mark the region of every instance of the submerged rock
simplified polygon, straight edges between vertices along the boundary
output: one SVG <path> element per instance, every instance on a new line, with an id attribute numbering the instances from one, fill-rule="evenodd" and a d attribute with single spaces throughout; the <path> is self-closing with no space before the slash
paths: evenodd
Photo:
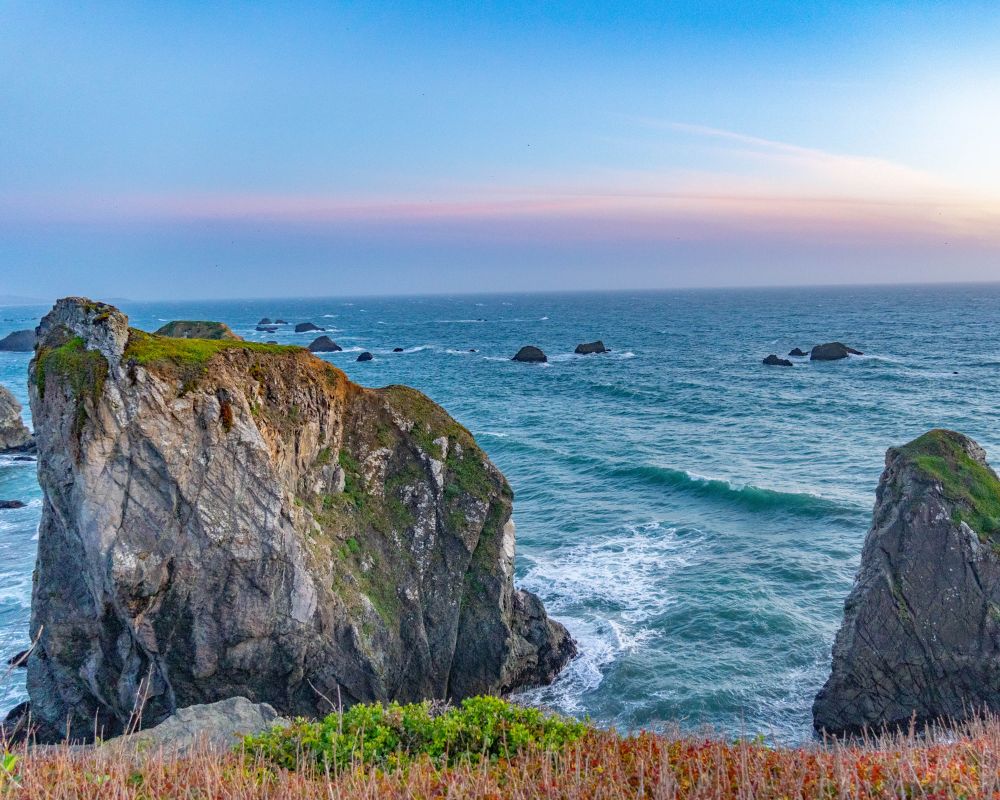
<path id="1" fill-rule="evenodd" d="M 156 335 L 177 338 L 242 341 L 241 337 L 237 336 L 225 323 L 210 321 L 198 321 L 181 320 L 170 322 L 158 329 Z"/>
<path id="2" fill-rule="evenodd" d="M 792 367 L 793 363 L 787 359 L 780 358 L 775 354 L 771 354 L 764 358 L 762 362 L 764 365 Z"/>
<path id="3" fill-rule="evenodd" d="M 29 352 L 33 351 L 36 339 L 36 335 L 34 330 L 28 329 L 14 332 L 0 339 L 0 351 L 17 352 Z"/>
<path id="4" fill-rule="evenodd" d="M 360 362 L 364 362 L 373 360 L 374 358 L 373 354 L 367 351 L 365 351 L 358 355 L 356 361 Z"/>
<path id="5" fill-rule="evenodd" d="M 811 360 L 825 361 L 845 359 L 850 355 L 864 355 L 861 351 L 849 347 L 839 342 L 833 342 L 814 346 L 811 351 L 810 356 Z"/>
<path id="6" fill-rule="evenodd" d="M 514 361 L 532 363 L 547 362 L 547 356 L 540 348 L 533 346 L 523 346 L 512 359 Z"/>
<path id="7" fill-rule="evenodd" d="M 815 728 L 833 733 L 857 732 L 865 728 L 908 726 L 912 717 L 920 724 L 944 718 L 957 721 L 982 710 L 1000 712 L 1000 482 L 987 464 L 984 451 L 972 440 L 953 431 L 933 430 L 904 446 L 889 449 L 877 492 L 872 525 L 864 544 L 859 572 L 844 608 L 844 618 L 833 648 L 832 673 L 812 705 Z"/>
<path id="8" fill-rule="evenodd" d="M 0 384 L 0 452 L 32 450 L 33 444 L 33 437 L 23 421 L 21 413 L 22 409 L 20 404 L 10 391 L 4 386 Z"/>
<path id="9" fill-rule="evenodd" d="M 294 329 L 296 333 L 315 331 L 323 331 L 325 329 L 310 322 L 304 322 L 296 325 Z"/>
<path id="10" fill-rule="evenodd" d="M 313 352 L 339 352 L 344 349 L 340 346 L 328 336 L 324 335 L 317 338 L 309 345 L 308 349 Z"/>
<path id="11" fill-rule="evenodd" d="M 575 349 L 575 354 L 596 354 L 609 352 L 601 339 L 593 342 L 578 344 Z"/>
<path id="12" fill-rule="evenodd" d="M 794 357 L 805 357 L 809 355 L 809 354 L 798 347 L 796 347 L 788 353 L 789 356 Z"/>
<path id="13" fill-rule="evenodd" d="M 327 696 L 345 702 L 460 698 L 548 682 L 576 650 L 566 629 L 546 616 L 537 599 L 513 586 L 514 533 L 511 488 L 465 429 L 421 393 L 403 386 L 365 389 L 305 349 L 241 342 L 168 339 L 130 329 L 125 315 L 110 306 L 68 297 L 43 319 L 29 387 L 39 443 L 39 479 L 44 498 L 29 632 L 38 645 L 28 662 L 27 686 L 40 741 L 60 740 L 67 726 L 81 739 L 118 734 L 129 726 L 138 695 L 147 696 L 142 725 L 154 725 L 187 706 L 241 696 L 268 703 L 286 715 L 328 713 Z"/>
<path id="14" fill-rule="evenodd" d="M 400 353 L 404 352 L 404 348 L 400 347 L 394 347 L 393 350 L 394 353 Z"/>

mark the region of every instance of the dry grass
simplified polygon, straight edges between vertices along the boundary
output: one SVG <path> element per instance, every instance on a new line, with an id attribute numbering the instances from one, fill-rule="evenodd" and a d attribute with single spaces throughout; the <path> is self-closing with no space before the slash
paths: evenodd
<path id="1" fill-rule="evenodd" d="M 938 731 L 922 739 L 911 734 L 886 737 L 876 742 L 774 749 L 759 741 L 728 742 L 715 738 L 645 734 L 626 737 L 598 730 L 560 754 L 536 752 L 498 763 L 437 769 L 425 761 L 405 770 L 350 769 L 338 774 L 313 774 L 277 769 L 239 753 L 218 754 L 204 748 L 186 756 L 115 751 L 74 751 L 67 748 L 21 750 L 0 796 L 24 798 L 100 798 L 104 800 L 172 798 L 225 800 L 323 798 L 380 800 L 398 798 L 561 798 L 569 799 L 668 798 L 963 798 L 1000 797 L 1000 720 L 993 718 L 965 725 L 961 730 Z"/>

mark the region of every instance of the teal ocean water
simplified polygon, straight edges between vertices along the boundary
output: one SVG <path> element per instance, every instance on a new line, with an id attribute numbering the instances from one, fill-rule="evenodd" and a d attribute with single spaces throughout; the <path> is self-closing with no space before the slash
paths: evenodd
<path id="1" fill-rule="evenodd" d="M 981 286 L 289 300 L 211 303 L 120 303 L 135 326 L 151 331 L 171 319 L 221 319 L 246 338 L 306 344 L 317 334 L 256 333 L 260 316 L 321 324 L 346 351 L 325 356 L 365 386 L 406 383 L 425 391 L 468 427 L 515 488 L 518 583 L 535 591 L 581 643 L 581 655 L 552 686 L 529 692 L 525 699 L 626 729 L 675 722 L 690 728 L 708 723 L 726 734 L 763 733 L 791 743 L 810 736 L 809 704 L 828 671 L 831 644 L 858 561 L 886 448 L 940 425 L 972 435 L 1000 463 L 1000 286 Z M 0 512 L 0 652 L 6 656 L 25 646 L 40 497 L 31 463 L 0 460 L 0 499 L 23 499 L 27 508 Z M 793 369 L 763 367 L 763 356 L 839 339 L 866 353 L 836 364 L 798 361 Z M 0 353 L 0 379 L 24 402 L 28 354 Z M 36 324 L 45 308 L 0 308 L 0 334 Z M 550 355 L 548 365 L 517 364 L 508 360 L 523 344 L 538 344 Z M 599 337 L 613 350 L 604 356 L 574 356 L 574 345 Z M 16 677 L 3 686 L 0 702 L 5 709 L 24 696 Z M 354 361 L 361 349 L 376 354 L 370 363 Z"/>

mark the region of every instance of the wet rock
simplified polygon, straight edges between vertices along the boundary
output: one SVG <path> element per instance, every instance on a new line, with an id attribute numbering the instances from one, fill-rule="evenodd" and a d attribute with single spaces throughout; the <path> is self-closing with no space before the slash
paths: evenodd
<path id="1" fill-rule="evenodd" d="M 788 355 L 794 357 L 805 357 L 809 355 L 809 354 L 798 347 L 796 347 L 791 351 L 790 351 Z"/>
<path id="2" fill-rule="evenodd" d="M 373 354 L 367 351 L 365 351 L 358 355 L 356 361 L 361 362 L 365 362 L 373 360 L 374 358 Z"/>
<path id="3" fill-rule="evenodd" d="M 393 350 L 394 353 L 401 353 L 405 350 L 401 347 L 394 347 Z"/>
<path id="4" fill-rule="evenodd" d="M 862 352 L 849 347 L 839 342 L 833 342 L 815 346 L 811 349 L 810 360 L 823 361 L 839 360 L 846 358 L 850 355 L 863 355 Z"/>
<path id="5" fill-rule="evenodd" d="M 514 361 L 530 363 L 536 363 L 547 362 L 547 356 L 540 348 L 533 346 L 523 346 L 512 359 Z"/>
<path id="6" fill-rule="evenodd" d="M 601 340 L 597 340 L 589 343 L 582 343 L 577 345 L 574 352 L 577 354 L 597 354 L 609 352 L 609 351 Z"/>
<path id="7" fill-rule="evenodd" d="M 771 354 L 764 358 L 762 363 L 765 365 L 774 366 L 792 367 L 793 363 L 786 359 L 780 358 L 775 354 Z"/>
<path id="8" fill-rule="evenodd" d="M 25 507 L 25 503 L 21 501 L 17 500 L 0 500 L 0 510 L 8 510 L 19 509 Z"/>

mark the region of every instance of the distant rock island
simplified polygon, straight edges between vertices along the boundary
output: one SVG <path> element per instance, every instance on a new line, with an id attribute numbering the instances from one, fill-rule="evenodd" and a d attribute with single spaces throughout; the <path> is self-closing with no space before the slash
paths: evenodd
<path id="1" fill-rule="evenodd" d="M 933 430 L 904 446 L 890 449 L 877 491 L 872 526 L 867 535 L 855 585 L 846 602 L 843 623 L 834 643 L 832 673 L 813 704 L 814 727 L 832 733 L 854 733 L 866 728 L 907 727 L 914 718 L 919 725 L 941 719 L 960 720 L 982 711 L 1000 712 L 1000 481 L 987 463 L 983 449 L 971 439 L 953 431 Z"/>
<path id="2" fill-rule="evenodd" d="M 185 320 L 170 322 L 158 329 L 156 335 L 177 338 L 242 341 L 241 337 L 237 336 L 225 323 L 209 321 L 190 321 Z"/>
<path id="3" fill-rule="evenodd" d="M 240 696 L 270 704 L 281 714 L 325 715 L 333 702 L 462 698 L 550 682 L 576 651 L 566 628 L 549 618 L 537 597 L 513 587 L 515 541 L 511 488 L 464 428 L 422 394 L 404 386 L 366 390 L 305 349 L 219 339 L 168 338 L 130 329 L 127 317 L 112 306 L 79 298 L 59 300 L 39 326 L 39 346 L 30 368 L 29 389 L 39 448 L 39 479 L 44 495 L 29 632 L 39 643 L 26 661 L 31 719 L 40 742 L 62 739 L 68 724 L 73 738 L 118 734 L 134 723 L 137 698 L 146 697 L 142 726 L 154 725 L 182 707 Z"/>
<path id="4" fill-rule="evenodd" d="M 0 339 L 0 351 L 17 352 L 29 352 L 33 351 L 36 339 L 36 335 L 33 329 L 16 331 Z"/>

